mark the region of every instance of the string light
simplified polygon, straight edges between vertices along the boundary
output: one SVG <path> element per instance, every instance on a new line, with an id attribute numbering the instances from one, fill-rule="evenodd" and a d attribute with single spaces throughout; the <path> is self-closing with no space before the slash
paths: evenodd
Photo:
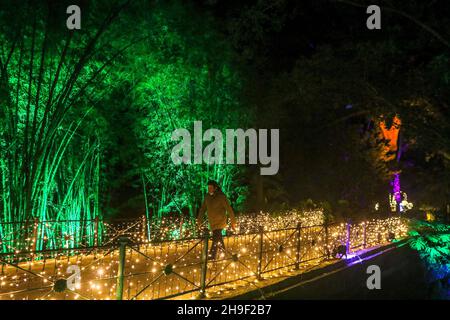
<path id="1" fill-rule="evenodd" d="M 208 295 L 212 297 L 227 294 L 239 288 L 247 288 L 249 283 L 289 275 L 298 263 L 300 271 L 321 263 L 340 245 L 349 243 L 348 252 L 352 252 L 386 243 L 392 239 L 405 237 L 408 230 L 406 220 L 398 217 L 371 220 L 353 224 L 348 227 L 346 223 L 331 224 L 325 228 L 322 210 L 303 212 L 293 210 L 274 218 L 268 214 L 261 214 L 253 217 L 245 216 L 238 217 L 238 229 L 236 234 L 229 234 L 224 238 L 226 251 L 221 253 L 216 261 L 209 261 L 207 265 L 206 280 Z M 20 251 L 19 256 L 12 255 L 4 258 L 17 259 L 16 267 L 6 264 L 2 266 L 0 282 L 0 299 L 84 299 L 107 300 L 116 298 L 119 257 L 119 249 L 112 236 L 104 234 L 103 238 L 107 242 L 111 240 L 111 244 L 90 248 L 61 249 L 55 252 L 36 252 L 32 254 Z M 170 240 L 172 229 L 167 225 L 157 239 L 148 239 L 148 230 L 142 227 L 144 220 L 105 226 L 105 230 L 114 228 L 114 235 L 126 235 L 130 241 L 125 251 L 125 256 L 123 295 L 124 299 L 192 298 L 198 295 L 201 285 L 203 240 L 199 235 L 194 236 L 195 230 L 181 230 L 182 239 Z M 77 264 L 81 270 L 81 282 L 74 291 L 52 292 L 48 293 L 56 280 L 69 277 L 67 267 L 72 264 Z M 28 290 L 42 287 L 42 290 Z"/>

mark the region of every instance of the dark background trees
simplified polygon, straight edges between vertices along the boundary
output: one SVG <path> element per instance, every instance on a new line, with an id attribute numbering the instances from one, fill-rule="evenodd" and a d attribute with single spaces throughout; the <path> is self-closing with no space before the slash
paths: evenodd
<path id="1" fill-rule="evenodd" d="M 254 1 L 240 5 L 235 2 L 216 2 L 212 7 L 221 13 L 215 13 L 223 22 L 223 32 L 228 33 L 237 53 L 247 72 L 246 98 L 256 110 L 258 125 L 281 128 L 282 157 L 280 175 L 283 181 L 282 186 L 292 204 L 303 199 L 327 200 L 336 205 L 339 200 L 347 200 L 355 210 L 372 208 L 375 202 L 386 203 L 390 174 L 394 170 L 402 170 L 402 188 L 416 204 L 431 203 L 442 208 L 448 201 L 448 115 L 449 29 L 449 11 L 445 1 L 395 3 L 388 1 L 379 1 L 382 12 L 382 30 L 370 31 L 365 27 L 367 16 L 365 9 L 371 3 L 363 1 Z M 380 141 L 377 131 L 379 116 L 392 120 L 395 114 L 402 118 L 401 141 L 404 152 L 399 163 L 383 163 L 379 148 L 385 141 Z"/>

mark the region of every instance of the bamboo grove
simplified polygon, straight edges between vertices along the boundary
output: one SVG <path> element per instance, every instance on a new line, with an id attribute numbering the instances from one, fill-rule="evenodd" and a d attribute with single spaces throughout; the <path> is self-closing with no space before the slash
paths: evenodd
<path id="1" fill-rule="evenodd" d="M 173 145 L 169 134 L 176 128 L 189 128 L 196 119 L 217 128 L 244 126 L 249 116 L 232 111 L 238 107 L 237 95 L 240 85 L 238 74 L 229 62 L 228 49 L 220 42 L 214 42 L 216 35 L 207 20 L 197 17 L 198 23 L 187 23 L 188 8 L 175 4 L 149 8 L 149 4 L 124 2 L 115 4 L 100 1 L 91 3 L 83 13 L 83 29 L 70 31 L 65 28 L 65 3 L 38 4 L 2 2 L 0 38 L 0 163 L 1 173 L 0 196 L 0 240 L 3 252 L 8 251 L 7 246 L 34 250 L 84 245 L 89 246 L 101 240 L 102 230 L 97 230 L 108 204 L 106 192 L 118 174 L 108 167 L 111 160 L 105 156 L 127 146 L 115 145 L 111 136 L 132 135 L 136 143 L 130 172 L 123 173 L 139 183 L 149 223 L 157 223 L 169 212 L 188 212 L 186 224 L 191 225 L 207 180 L 212 178 L 220 180 L 225 191 L 242 203 L 244 188 L 237 188 L 237 180 L 243 169 L 228 165 L 175 166 L 170 159 L 170 151 Z M 132 131 L 124 132 L 121 122 L 114 122 L 107 116 L 114 113 L 132 120 Z M 24 13 L 19 21 L 12 12 L 19 9 Z M 31 233 L 38 233 L 36 244 L 30 242 Z M 195 38 L 201 27 L 206 36 Z M 121 114 L 124 105 L 129 111 L 129 115 Z M 63 244 L 56 235 L 65 235 Z"/>

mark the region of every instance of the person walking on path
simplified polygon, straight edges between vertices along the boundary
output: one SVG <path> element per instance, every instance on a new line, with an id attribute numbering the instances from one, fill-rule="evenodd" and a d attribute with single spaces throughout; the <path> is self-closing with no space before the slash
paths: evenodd
<path id="1" fill-rule="evenodd" d="M 216 181 L 210 180 L 208 183 L 208 192 L 205 196 L 204 201 L 199 211 L 197 219 L 198 226 L 203 225 L 205 211 L 206 211 L 209 224 L 212 231 L 212 246 L 210 252 L 210 258 L 215 260 L 218 248 L 220 245 L 224 251 L 225 247 L 221 231 L 227 227 L 227 217 L 226 212 L 229 215 L 231 223 L 231 228 L 234 232 L 236 228 L 236 221 L 233 209 L 232 209 L 226 196 L 222 191 Z"/>

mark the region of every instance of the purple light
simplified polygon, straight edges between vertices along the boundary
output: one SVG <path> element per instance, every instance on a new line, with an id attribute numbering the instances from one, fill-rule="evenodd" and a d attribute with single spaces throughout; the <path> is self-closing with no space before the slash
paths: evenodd
<path id="1" fill-rule="evenodd" d="M 400 173 L 396 173 L 394 174 L 394 178 L 391 183 L 391 184 L 393 188 L 393 192 L 395 199 L 397 203 L 401 203 L 402 199 L 401 193 L 400 178 Z"/>

